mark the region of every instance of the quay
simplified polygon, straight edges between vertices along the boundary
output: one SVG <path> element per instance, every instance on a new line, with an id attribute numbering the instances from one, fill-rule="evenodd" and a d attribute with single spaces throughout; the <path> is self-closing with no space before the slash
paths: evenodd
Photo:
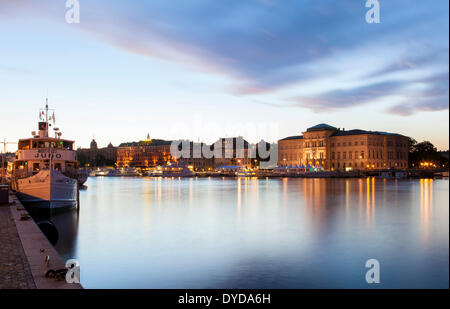
<path id="1" fill-rule="evenodd" d="M 52 278 L 46 278 L 45 274 L 48 269 L 60 269 L 65 267 L 65 263 L 60 258 L 58 254 L 18 199 L 13 193 L 9 193 L 9 204 L 0 204 L 0 289 L 82 289 L 81 284 L 73 283 L 68 283 L 64 280 L 59 280 Z"/>

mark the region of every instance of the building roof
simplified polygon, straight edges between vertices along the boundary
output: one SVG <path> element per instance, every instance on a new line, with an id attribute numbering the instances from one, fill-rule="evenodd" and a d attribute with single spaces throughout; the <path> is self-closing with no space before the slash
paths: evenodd
<path id="1" fill-rule="evenodd" d="M 299 136 L 292 136 L 281 139 L 282 140 L 290 140 L 303 139 L 303 136 L 301 135 L 297 135 Z"/>
<path id="2" fill-rule="evenodd" d="M 394 133 L 385 132 L 381 131 L 370 131 L 358 129 L 348 130 L 342 130 L 338 129 L 333 135 L 334 136 L 341 136 L 360 135 L 366 134 L 377 135 L 384 135 L 402 137 L 407 137 L 405 136 L 400 134 Z"/>
<path id="3" fill-rule="evenodd" d="M 307 132 L 315 131 L 330 130 L 337 130 L 337 128 L 324 123 L 321 123 L 309 128 L 307 128 Z"/>

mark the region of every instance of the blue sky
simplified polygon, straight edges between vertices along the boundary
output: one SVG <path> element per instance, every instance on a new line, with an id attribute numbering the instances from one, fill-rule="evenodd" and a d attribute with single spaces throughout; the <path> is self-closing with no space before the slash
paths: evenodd
<path id="1" fill-rule="evenodd" d="M 430 1 L 380 0 L 381 13 L 379 25 L 365 23 L 366 6 L 363 0 L 340 1 L 248 0 L 196 0 L 158 1 L 80 0 L 80 24 L 67 24 L 65 18 L 65 0 L 0 0 L 0 96 L 2 111 L 0 118 L 0 137 L 12 141 L 29 136 L 36 126 L 38 111 L 42 106 L 48 89 L 50 105 L 57 109 L 57 123 L 66 138 L 76 139 L 78 146 L 87 147 L 93 136 L 101 146 L 142 139 L 149 132 L 152 138 L 176 139 L 181 138 L 214 142 L 219 137 L 241 134 L 253 143 L 262 139 L 272 141 L 304 131 L 307 127 L 324 122 L 339 127 L 391 131 L 411 136 L 420 141 L 429 139 L 440 149 L 448 149 L 449 65 L 449 2 L 442 0 Z"/>

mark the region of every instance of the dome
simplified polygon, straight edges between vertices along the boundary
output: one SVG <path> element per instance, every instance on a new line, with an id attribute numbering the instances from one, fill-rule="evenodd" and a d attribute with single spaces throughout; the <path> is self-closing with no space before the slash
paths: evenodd
<path id="1" fill-rule="evenodd" d="M 93 149 L 97 149 L 98 148 L 97 145 L 97 141 L 96 143 L 95 139 L 93 139 L 90 144 L 90 148 Z"/>

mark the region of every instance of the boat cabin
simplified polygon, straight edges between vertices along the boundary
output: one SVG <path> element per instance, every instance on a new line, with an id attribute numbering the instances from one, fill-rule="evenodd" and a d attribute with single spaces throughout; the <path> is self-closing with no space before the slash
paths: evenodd
<path id="1" fill-rule="evenodd" d="M 14 168 L 17 170 L 23 170 L 34 174 L 43 169 L 48 169 L 52 168 L 59 171 L 64 172 L 69 169 L 77 167 L 76 154 L 74 150 L 74 141 L 66 140 L 58 138 L 52 138 L 48 137 L 44 138 L 37 137 L 19 140 L 18 146 L 18 150 L 16 153 L 16 159 L 14 163 Z"/>

